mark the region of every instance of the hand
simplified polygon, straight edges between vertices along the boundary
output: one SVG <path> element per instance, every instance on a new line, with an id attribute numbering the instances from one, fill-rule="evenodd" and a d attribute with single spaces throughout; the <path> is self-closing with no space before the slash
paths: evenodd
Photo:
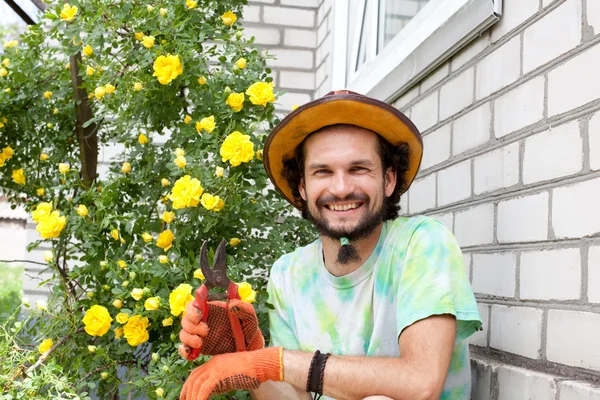
<path id="1" fill-rule="evenodd" d="M 208 400 L 211 395 L 228 392 L 234 390 L 246 390 L 257 389 L 260 384 L 269 380 L 283 381 L 283 347 L 272 347 L 259 350 L 217 355 L 212 358 L 206 363 L 192 371 L 181 391 L 180 400 Z"/>
<path id="2" fill-rule="evenodd" d="M 206 323 L 202 321 L 202 312 L 193 306 L 193 300 L 186 305 L 186 313 L 182 320 L 182 329 L 179 336 L 182 343 L 178 349 L 181 356 L 188 360 L 192 348 L 198 348 L 203 355 L 213 355 L 236 352 L 235 340 L 228 317 L 228 310 L 239 319 L 246 345 L 248 351 L 262 349 L 264 345 L 264 339 L 260 330 L 254 308 L 251 304 L 240 300 L 232 300 L 226 303 L 217 301 L 208 302 L 208 319 Z"/>

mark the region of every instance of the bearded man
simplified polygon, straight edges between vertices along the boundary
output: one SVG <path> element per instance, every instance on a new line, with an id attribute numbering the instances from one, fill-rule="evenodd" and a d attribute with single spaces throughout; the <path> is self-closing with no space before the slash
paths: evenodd
<path id="1" fill-rule="evenodd" d="M 268 285 L 269 301 L 274 307 L 269 313 L 271 340 L 270 347 L 265 348 L 252 306 L 238 301 L 212 305 L 214 312 L 226 310 L 240 319 L 249 351 L 217 355 L 190 375 L 181 394 L 181 399 L 208 399 L 210 395 L 237 389 L 251 390 L 256 399 L 310 398 L 310 394 L 340 399 L 469 399 L 471 382 L 468 337 L 481 327 L 481 320 L 463 264 L 461 251 L 453 236 L 439 221 L 423 216 L 399 217 L 399 199 L 415 178 L 421 161 L 423 148 L 420 132 L 408 118 L 390 105 L 349 91 L 336 91 L 304 105 L 291 113 L 269 134 L 264 151 L 265 168 L 274 185 L 288 201 L 313 223 L 320 234 L 319 240 L 281 257 L 272 267 Z M 201 313 L 189 304 L 182 325 L 180 354 L 189 357 L 189 347 L 198 348 L 202 354 L 215 354 L 214 348 L 235 350 L 230 328 L 221 326 L 227 318 L 212 319 L 210 307 L 207 323 L 200 322 Z"/>

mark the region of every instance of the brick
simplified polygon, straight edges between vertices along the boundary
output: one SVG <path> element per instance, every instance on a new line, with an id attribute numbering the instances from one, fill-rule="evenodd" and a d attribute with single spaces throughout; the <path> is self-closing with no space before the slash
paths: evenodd
<path id="1" fill-rule="evenodd" d="M 471 364 L 473 384 L 471 396 L 471 399 L 476 400 L 491 400 L 492 376 L 495 369 L 495 364 L 471 357 Z"/>
<path id="2" fill-rule="evenodd" d="M 559 400 L 600 400 L 600 389 L 598 386 L 594 386 L 586 382 L 570 381 L 564 381 L 559 383 L 560 393 Z"/>
<path id="3" fill-rule="evenodd" d="M 516 277 L 515 275 L 516 267 L 516 255 L 513 253 L 503 253 L 481 254 L 474 253 L 473 256 L 473 279 L 472 283 L 473 291 L 480 294 L 504 297 L 514 297 Z"/>
<path id="4" fill-rule="evenodd" d="M 497 99 L 494 103 L 494 110 L 495 114 L 494 125 L 494 131 L 495 137 L 499 138 L 535 123 L 543 119 L 544 103 L 544 91 L 545 81 L 543 75 L 524 83 Z"/>
<path id="5" fill-rule="evenodd" d="M 333 4 L 333 0 L 325 0 L 319 7 L 317 13 L 317 24 L 320 24 L 325 17 L 329 14 L 331 9 L 332 9 Z"/>
<path id="6" fill-rule="evenodd" d="M 452 59 L 451 63 L 452 71 L 456 71 L 457 70 L 480 54 L 484 49 L 486 49 L 490 42 L 490 36 L 488 33 L 484 33 L 458 52 Z"/>
<path id="7" fill-rule="evenodd" d="M 423 170 L 436 165 L 448 159 L 450 156 L 451 124 L 447 124 L 423 137 L 423 147 L 424 151 L 421 166 L 421 170 Z"/>
<path id="8" fill-rule="evenodd" d="M 288 67 L 302 69 L 313 69 L 313 52 L 308 50 L 302 50 L 282 49 L 278 49 L 271 49 L 270 52 L 276 55 L 276 59 L 271 59 L 267 60 L 267 64 L 271 67 Z"/>
<path id="9" fill-rule="evenodd" d="M 440 90 L 440 120 L 444 120 L 461 111 L 473 103 L 474 73 L 474 68 L 470 68 L 442 86 Z"/>
<path id="10" fill-rule="evenodd" d="M 590 162 L 590 168 L 593 170 L 600 170 L 600 113 L 596 113 L 592 118 L 589 123 L 589 127 L 588 132 L 589 132 Z"/>
<path id="11" fill-rule="evenodd" d="M 576 249 L 564 249 L 541 251 L 525 252 L 521 253 L 520 268 L 520 299 L 549 300 L 575 300 L 580 298 L 581 292 L 581 265 L 580 250 Z"/>
<path id="12" fill-rule="evenodd" d="M 317 45 L 316 32 L 312 30 L 302 29 L 285 29 L 284 34 L 284 45 L 289 46 L 301 47 L 316 48 Z"/>
<path id="13" fill-rule="evenodd" d="M 498 395 L 497 400 L 532 399 L 554 399 L 557 391 L 555 376 L 541 373 L 522 368 L 510 366 L 501 366 L 497 368 Z"/>
<path id="14" fill-rule="evenodd" d="M 505 87 L 516 81 L 520 75 L 520 39 L 518 35 L 487 56 L 477 64 L 476 79 L 476 100 L 480 100 Z"/>
<path id="15" fill-rule="evenodd" d="M 400 207 L 400 215 L 404 215 L 408 214 L 409 209 L 408 198 L 408 194 L 403 194 L 400 199 L 400 203 L 399 201 Z"/>
<path id="16" fill-rule="evenodd" d="M 102 145 L 100 150 L 101 156 L 99 161 L 104 162 L 112 162 L 118 160 L 120 155 L 125 151 L 125 147 L 122 143 L 110 142 L 109 143 Z"/>
<path id="17" fill-rule="evenodd" d="M 453 231 L 453 213 L 447 213 L 443 214 L 435 214 L 429 215 L 433 218 L 437 220 L 443 224 L 444 225 L 451 231 Z"/>
<path id="18" fill-rule="evenodd" d="M 490 306 L 486 304 L 478 303 L 478 308 L 482 321 L 482 331 L 478 331 L 471 336 L 469 340 L 471 345 L 474 345 L 484 347 L 488 347 L 488 341 L 487 341 L 489 325 L 489 312 Z"/>
<path id="19" fill-rule="evenodd" d="M 394 105 L 397 108 L 401 110 L 403 109 L 405 105 L 406 105 L 416 98 L 419 94 L 419 87 L 420 86 L 416 85 L 407 92 L 406 92 L 398 99 Z"/>
<path id="20" fill-rule="evenodd" d="M 588 301 L 592 303 L 600 303 L 600 246 L 594 246 L 590 247 L 588 257 L 588 294 L 587 292 Z"/>
<path id="21" fill-rule="evenodd" d="M 494 206 L 490 203 L 471 208 L 465 211 L 457 212 L 455 216 L 455 226 L 454 233 L 458 242 L 461 247 L 466 247 L 493 243 L 494 236 Z"/>
<path id="22" fill-rule="evenodd" d="M 453 155 L 458 155 L 466 151 L 477 147 L 486 143 L 490 140 L 491 108 L 490 103 L 486 103 L 455 120 L 453 127 Z"/>
<path id="23" fill-rule="evenodd" d="M 275 0 L 251 0 L 251 3 L 259 3 L 270 4 L 274 4 L 275 2 Z"/>
<path id="24" fill-rule="evenodd" d="M 449 72 L 449 63 L 447 62 L 443 64 L 421 81 L 421 92 L 423 93 L 430 88 L 434 86 L 446 77 L 448 76 Z"/>
<path id="25" fill-rule="evenodd" d="M 280 71 L 280 79 L 279 86 L 286 88 L 303 89 L 310 90 L 314 90 L 315 86 L 315 73 L 311 72 L 284 71 L 283 71 Z"/>
<path id="26" fill-rule="evenodd" d="M 493 305 L 491 310 L 490 339 L 490 347 L 500 350 L 530 358 L 537 360 L 540 356 L 542 327 L 542 311 L 534 308 Z"/>
<path id="27" fill-rule="evenodd" d="M 589 102 L 596 100 L 600 97 L 600 81 L 597 77 L 597 66 L 600 65 L 600 45 L 596 44 L 595 46 L 564 63 L 548 73 L 548 117 L 563 113 L 573 109 L 584 105 Z"/>
<path id="28" fill-rule="evenodd" d="M 502 201 L 498 205 L 497 230 L 497 238 L 500 243 L 514 242 L 524 242 L 548 240 L 548 192 L 543 192 L 538 194 Z"/>
<path id="29" fill-rule="evenodd" d="M 418 102 L 412 108 L 412 121 L 421 132 L 425 131 L 438 123 L 438 92 L 436 91 Z"/>
<path id="30" fill-rule="evenodd" d="M 291 110 L 292 106 L 297 105 L 302 105 L 312 100 L 310 95 L 305 93 L 286 92 L 281 96 L 277 100 L 277 108 L 284 110 Z"/>
<path id="31" fill-rule="evenodd" d="M 471 254 L 467 254 L 463 253 L 463 264 L 465 272 L 466 277 L 469 279 L 470 279 L 470 275 L 471 263 L 472 258 Z"/>
<path id="32" fill-rule="evenodd" d="M 542 0 L 542 7 L 545 8 L 554 2 L 558 1 L 556 0 Z"/>
<path id="33" fill-rule="evenodd" d="M 600 370 L 600 346 L 598 346 L 598 339 L 600 336 L 600 314 L 585 312 L 558 310 L 550 310 L 548 314 L 548 318 L 546 354 L 548 361 L 550 361 L 577 367 L 596 370 Z"/>
<path id="34" fill-rule="evenodd" d="M 319 26 L 317 30 L 317 37 L 316 41 L 317 45 L 322 43 L 322 42 L 325 37 L 330 32 L 329 25 L 329 17 L 326 17 Z"/>
<path id="35" fill-rule="evenodd" d="M 305 27 L 311 28 L 315 26 L 315 11 L 311 10 L 305 10 L 294 8 L 277 7 L 269 6 L 263 6 L 263 19 L 264 23 L 268 24 L 288 26 Z"/>
<path id="36" fill-rule="evenodd" d="M 453 203 L 469 198 L 471 195 L 471 169 L 470 160 L 467 160 L 449 167 L 439 172 L 438 179 L 438 206 L 441 206 Z"/>
<path id="37" fill-rule="evenodd" d="M 501 38 L 535 14 L 538 12 L 539 2 L 532 0 L 503 0 L 503 12 L 502 17 L 498 23 L 493 26 L 492 31 L 492 42 L 495 42 Z"/>
<path id="38" fill-rule="evenodd" d="M 477 195 L 503 188 L 507 188 L 518 184 L 519 178 L 519 143 L 512 143 L 512 144 L 479 156 L 474 159 L 474 193 Z"/>
<path id="39" fill-rule="evenodd" d="M 329 92 L 333 90 L 330 76 L 328 75 L 324 81 L 319 85 L 317 90 L 315 93 L 314 98 L 319 98 L 323 96 Z"/>
<path id="40" fill-rule="evenodd" d="M 280 0 L 280 4 L 283 5 L 295 6 L 307 8 L 317 8 L 318 6 L 318 0 Z"/>
<path id="41" fill-rule="evenodd" d="M 261 6 L 259 5 L 251 5 L 249 6 L 247 5 L 243 7 L 242 16 L 243 14 L 243 19 L 242 23 L 249 22 L 260 22 L 260 18 Z"/>
<path id="42" fill-rule="evenodd" d="M 436 174 L 431 174 L 426 177 L 421 179 L 415 180 L 408 191 L 410 210 L 411 213 L 416 213 L 436 207 Z"/>
<path id="43" fill-rule="evenodd" d="M 332 49 L 332 35 L 328 35 L 325 39 L 317 48 L 315 52 L 315 59 L 316 65 L 318 65 L 326 58 L 327 58 L 330 53 Z"/>
<path id="44" fill-rule="evenodd" d="M 7 224 L 3 221 L 2 225 L 0 225 L 0 253 L 3 259 L 8 260 L 20 260 L 25 259 L 26 251 L 25 252 L 26 245 L 27 231 L 21 227 L 14 226 L 13 224 Z"/>
<path id="45" fill-rule="evenodd" d="M 315 85 L 316 87 L 320 86 L 323 81 L 327 78 L 329 70 L 328 69 L 328 64 L 329 66 L 328 60 L 324 60 L 324 62 L 317 68 L 315 78 Z"/>
<path id="46" fill-rule="evenodd" d="M 587 1 L 587 23 L 593 28 L 596 35 L 600 33 L 600 2 L 596 1 Z"/>
<path id="47" fill-rule="evenodd" d="M 279 29 L 269 28 L 249 27 L 245 27 L 244 30 L 245 35 L 249 38 L 255 36 L 255 43 L 261 45 L 276 45 L 281 43 L 281 35 Z"/>
<path id="48" fill-rule="evenodd" d="M 583 158 L 583 143 L 580 132 L 578 121 L 575 121 L 555 127 L 552 127 L 548 130 L 529 137 L 525 140 L 525 146 L 523 166 L 523 184 L 529 184 L 574 174 L 582 170 Z"/>
<path id="49" fill-rule="evenodd" d="M 568 238 L 577 238 L 596 234 L 600 232 L 600 207 L 598 207 L 598 195 L 600 192 L 600 179 L 597 178 L 576 184 L 554 189 L 553 194 L 552 223 L 555 235 L 557 239 Z"/>

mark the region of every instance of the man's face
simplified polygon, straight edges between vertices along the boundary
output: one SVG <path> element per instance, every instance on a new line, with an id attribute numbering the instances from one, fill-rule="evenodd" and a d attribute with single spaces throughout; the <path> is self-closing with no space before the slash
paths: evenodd
<path id="1" fill-rule="evenodd" d="M 358 127 L 342 125 L 328 128 L 310 136 L 305 143 L 304 148 L 305 159 L 304 166 L 304 176 L 299 187 L 300 194 L 307 204 L 307 210 L 309 218 L 323 235 L 336 239 L 343 237 L 354 240 L 366 237 L 383 221 L 383 209 L 384 199 L 392 194 L 396 181 L 396 174 L 389 169 L 384 173 L 378 150 L 378 139 L 375 133 Z"/>

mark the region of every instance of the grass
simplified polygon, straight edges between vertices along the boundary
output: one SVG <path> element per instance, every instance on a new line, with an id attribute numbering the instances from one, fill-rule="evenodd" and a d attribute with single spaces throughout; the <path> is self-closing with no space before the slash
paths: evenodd
<path id="1" fill-rule="evenodd" d="M 4 264 L 0 264 L 0 276 L 2 276 L 4 283 L 0 285 L 0 323 L 4 323 L 7 318 L 21 303 L 23 276 L 23 266 L 14 267 Z"/>

